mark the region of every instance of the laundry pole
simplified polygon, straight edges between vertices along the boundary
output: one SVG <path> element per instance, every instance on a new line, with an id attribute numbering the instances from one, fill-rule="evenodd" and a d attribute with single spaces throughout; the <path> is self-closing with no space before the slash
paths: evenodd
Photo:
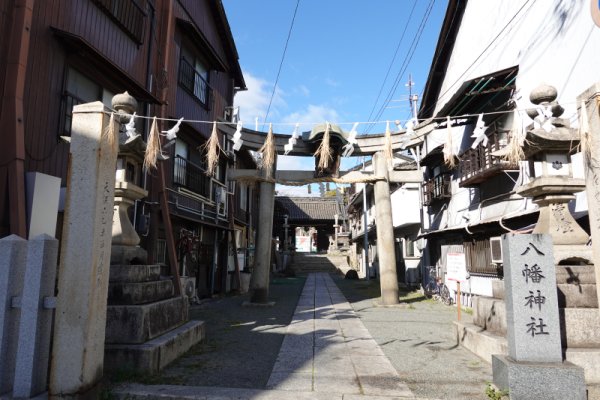
<path id="1" fill-rule="evenodd" d="M 382 152 L 374 153 L 373 160 L 374 170 L 376 176 L 383 176 L 386 180 L 379 180 L 374 185 L 374 190 L 376 214 L 377 254 L 379 262 L 380 283 L 381 291 L 381 304 L 386 305 L 399 304 L 399 293 L 397 277 L 392 215 L 389 181 L 389 174 L 386 160 Z"/>

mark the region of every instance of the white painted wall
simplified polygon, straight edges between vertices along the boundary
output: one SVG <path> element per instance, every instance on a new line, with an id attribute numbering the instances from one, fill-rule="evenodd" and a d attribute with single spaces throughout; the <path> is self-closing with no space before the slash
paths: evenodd
<path id="1" fill-rule="evenodd" d="M 509 0 L 474 0 L 468 2 L 436 107 L 435 112 L 441 109 L 463 82 L 492 72 L 519 65 L 519 71 L 516 83 L 522 97 L 518 102 L 518 108 L 530 107 L 529 92 L 543 82 L 558 88 L 559 100 L 565 109 L 565 117 L 576 113 L 576 96 L 600 79 L 600 28 L 594 25 L 591 17 L 589 0 L 549 0 L 539 1 Z M 526 5 L 513 21 L 509 22 L 522 6 Z"/>
<path id="2" fill-rule="evenodd" d="M 418 184 L 406 184 L 391 194 L 393 227 L 398 227 L 410 224 L 420 224 L 420 193 Z"/>

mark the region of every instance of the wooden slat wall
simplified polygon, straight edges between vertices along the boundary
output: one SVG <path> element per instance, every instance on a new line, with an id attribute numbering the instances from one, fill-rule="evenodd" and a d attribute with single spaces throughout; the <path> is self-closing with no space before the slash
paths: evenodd
<path id="1" fill-rule="evenodd" d="M 50 31 L 51 26 L 81 36 L 108 59 L 130 75 L 140 86 L 145 87 L 146 78 L 148 46 L 150 34 L 149 17 L 146 18 L 146 38 L 140 47 L 106 14 L 89 0 L 45 0 L 35 2 L 31 32 L 30 53 L 25 91 L 25 119 L 27 164 L 25 169 L 39 171 L 66 178 L 68 146 L 58 140 L 59 124 L 61 116 L 61 100 L 68 55 L 63 45 Z M 138 2 L 145 8 L 147 0 L 142 0 Z M 110 88 L 117 91 L 121 88 Z"/>
<path id="2" fill-rule="evenodd" d="M 7 56 L 9 40 L 9 34 L 11 27 L 10 21 L 12 20 L 11 16 L 13 3 L 13 0 L 0 0 L 0 60 L 5 60 Z M 4 81 L 6 70 L 6 65 L 4 62 L 0 62 L 0 93 L 4 93 Z"/>

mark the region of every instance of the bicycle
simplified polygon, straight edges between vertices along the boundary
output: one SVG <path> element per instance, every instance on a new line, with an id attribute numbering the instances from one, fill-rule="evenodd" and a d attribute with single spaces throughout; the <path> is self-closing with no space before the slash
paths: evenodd
<path id="1" fill-rule="evenodd" d="M 434 300 L 439 301 L 449 306 L 453 304 L 454 301 L 447 286 L 443 283 L 441 277 L 438 277 L 435 271 L 435 265 L 429 268 L 428 280 L 426 284 L 423 288 L 425 296 L 428 298 L 434 298 Z"/>

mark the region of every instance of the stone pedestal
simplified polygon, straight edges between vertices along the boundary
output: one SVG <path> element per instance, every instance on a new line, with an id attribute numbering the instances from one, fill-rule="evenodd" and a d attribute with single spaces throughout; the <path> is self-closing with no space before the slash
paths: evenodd
<path id="1" fill-rule="evenodd" d="M 148 192 L 134 184 L 124 181 L 117 181 L 115 187 L 114 209 L 112 235 L 111 264 L 138 264 L 147 262 L 147 253 L 145 249 L 139 247 L 140 239 L 129 218 L 129 208 L 133 205 L 136 200 L 146 197 Z"/>
<path id="2" fill-rule="evenodd" d="M 118 370 L 133 370 L 140 372 L 156 373 L 204 338 L 204 326 L 202 321 L 188 321 L 189 302 L 185 296 L 173 297 L 173 281 L 160 279 L 160 265 L 112 265 L 110 279 L 106 326 L 105 369 L 109 374 Z"/>
<path id="3" fill-rule="evenodd" d="M 569 362 L 557 363 L 517 362 L 508 357 L 501 355 L 493 355 L 492 361 L 494 384 L 498 387 L 508 391 L 511 400 L 521 400 L 538 399 L 551 400 L 578 399 L 583 400 L 587 398 L 584 378 L 581 368 Z"/>
<path id="4" fill-rule="evenodd" d="M 534 202 L 539 206 L 539 217 L 533 233 L 547 234 L 551 236 L 554 246 L 554 263 L 557 264 L 562 261 L 590 263 L 592 259 L 592 247 L 586 246 L 589 236 L 574 219 L 569 210 L 568 203 L 575 198 L 574 192 L 582 191 L 585 187 L 584 180 L 554 175 L 553 177 L 538 177 L 518 189 L 517 193 L 525 197 L 532 197 Z"/>
<path id="5" fill-rule="evenodd" d="M 512 399 L 546 398 L 551 399 L 585 399 L 586 395 L 583 369 L 563 361 L 555 266 L 552 251 L 552 241 L 549 235 L 536 234 L 524 235 L 503 235 L 502 244 L 504 259 L 506 316 L 507 326 L 508 357 L 501 355 L 492 356 L 494 384 L 504 390 L 508 390 Z"/>

